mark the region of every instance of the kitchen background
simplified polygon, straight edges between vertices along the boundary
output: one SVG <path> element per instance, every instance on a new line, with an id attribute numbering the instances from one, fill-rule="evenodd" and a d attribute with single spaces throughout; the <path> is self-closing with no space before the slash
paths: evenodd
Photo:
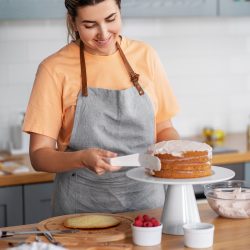
<path id="1" fill-rule="evenodd" d="M 182 137 L 200 134 L 203 128 L 209 126 L 229 132 L 240 132 L 245 131 L 250 116 L 250 15 L 235 17 L 230 16 L 224 17 L 218 15 L 199 17 L 195 16 L 189 17 L 144 17 L 139 18 L 125 17 L 124 21 L 123 34 L 131 38 L 142 40 L 149 43 L 158 51 L 172 87 L 179 101 L 181 111 L 172 121 Z M 19 113 L 25 111 L 37 68 L 42 59 L 56 51 L 67 43 L 67 32 L 64 19 L 23 20 L 6 20 L 2 18 L 0 22 L 0 127 L 0 149 L 8 148 L 11 136 L 10 128 Z"/>
<path id="2" fill-rule="evenodd" d="M 221 129 L 227 133 L 234 132 L 245 132 L 250 120 L 250 0 L 122 0 L 124 20 L 123 35 L 149 43 L 157 50 L 167 73 L 171 85 L 178 99 L 181 109 L 179 113 L 172 121 L 182 137 L 186 137 L 201 134 L 204 127 L 213 127 L 217 129 Z M 0 150 L 8 149 L 14 140 L 11 153 L 28 152 L 28 136 L 23 134 L 22 150 L 13 151 L 13 147 L 19 148 L 22 116 L 26 109 L 38 65 L 46 57 L 59 49 L 67 43 L 67 36 L 63 0 L 0 0 Z M 3 170 L 8 172 L 0 178 L 0 227 L 38 222 L 51 215 L 51 195 L 53 188 L 53 176 L 46 173 L 30 173 L 15 176 L 8 174 L 13 166 L 13 162 L 7 162 Z M 241 162 L 229 162 L 222 166 L 233 169 L 236 173 L 236 179 L 244 179 L 250 181 L 250 163 Z M 28 166 L 23 166 L 21 161 L 11 173 L 26 172 Z M 204 198 L 203 187 L 199 185 L 195 187 L 196 198 Z"/>

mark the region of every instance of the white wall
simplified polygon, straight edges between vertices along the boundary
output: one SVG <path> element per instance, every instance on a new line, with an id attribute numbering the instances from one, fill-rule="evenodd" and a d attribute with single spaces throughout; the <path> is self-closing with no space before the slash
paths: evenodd
<path id="1" fill-rule="evenodd" d="M 176 18 L 154 19 L 128 19 L 124 20 L 123 34 L 131 38 L 143 40 L 151 44 L 159 53 L 168 74 L 169 79 L 181 106 L 181 111 L 173 121 L 182 136 L 198 134 L 204 126 L 212 126 L 232 132 L 245 131 L 248 116 L 250 112 L 250 17 L 244 18 Z M 45 21 L 22 21 L 0 22 L 0 148 L 6 147 L 9 138 L 8 128 L 14 115 L 18 112 L 26 109 L 37 66 L 41 60 L 67 43 L 67 34 L 64 20 L 47 20 Z"/>

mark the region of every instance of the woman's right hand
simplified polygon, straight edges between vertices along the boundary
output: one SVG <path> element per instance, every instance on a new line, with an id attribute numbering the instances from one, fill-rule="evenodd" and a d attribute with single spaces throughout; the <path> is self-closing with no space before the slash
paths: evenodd
<path id="1" fill-rule="evenodd" d="M 108 158 L 116 157 L 117 155 L 116 153 L 98 148 L 90 148 L 85 150 L 80 151 L 81 153 L 81 161 L 83 165 L 96 173 L 96 174 L 101 175 L 105 173 L 106 172 L 111 172 L 119 170 L 122 167 L 114 166 L 109 165 L 106 160 Z"/>

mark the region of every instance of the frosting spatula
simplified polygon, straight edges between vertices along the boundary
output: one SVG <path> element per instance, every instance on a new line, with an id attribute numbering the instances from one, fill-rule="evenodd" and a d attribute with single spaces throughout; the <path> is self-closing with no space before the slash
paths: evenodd
<path id="1" fill-rule="evenodd" d="M 151 154 L 141 154 L 138 153 L 134 154 L 117 157 L 107 159 L 107 161 L 110 165 L 114 166 L 131 167 L 142 167 L 150 169 L 159 171 L 161 168 L 161 163 L 158 157 L 150 155 Z"/>

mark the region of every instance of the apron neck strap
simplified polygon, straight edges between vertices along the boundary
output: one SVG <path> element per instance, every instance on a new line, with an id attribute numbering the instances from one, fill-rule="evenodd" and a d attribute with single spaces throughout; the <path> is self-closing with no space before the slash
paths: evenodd
<path id="1" fill-rule="evenodd" d="M 80 39 L 80 60 L 81 70 L 82 86 L 82 95 L 84 96 L 88 96 L 87 81 L 86 66 L 85 62 L 84 49 L 84 45 L 82 41 Z"/>
<path id="2" fill-rule="evenodd" d="M 144 94 L 144 91 L 140 85 L 138 81 L 139 81 L 139 74 L 135 73 L 126 58 L 118 42 L 116 42 L 116 45 L 119 52 L 126 68 L 129 74 L 130 78 L 131 81 L 137 90 L 140 96 Z M 81 69 L 82 87 L 82 95 L 84 96 L 88 96 L 87 81 L 86 65 L 85 61 L 84 50 L 84 45 L 82 41 L 80 39 L 80 63 Z"/>
<path id="3" fill-rule="evenodd" d="M 139 74 L 135 73 L 130 65 L 121 48 L 118 42 L 116 42 L 117 49 L 118 49 L 125 66 L 126 67 L 130 77 L 130 79 L 133 84 L 136 88 L 139 94 L 139 95 L 143 95 L 144 93 L 144 92 L 138 81 L 139 81 Z"/>

